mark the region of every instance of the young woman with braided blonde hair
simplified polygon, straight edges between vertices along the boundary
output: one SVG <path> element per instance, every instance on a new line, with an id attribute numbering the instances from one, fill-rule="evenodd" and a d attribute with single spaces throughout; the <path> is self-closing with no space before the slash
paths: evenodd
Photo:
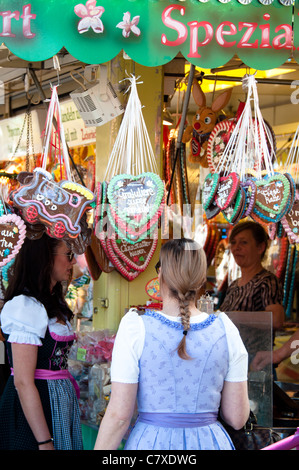
<path id="1" fill-rule="evenodd" d="M 195 304 L 197 293 L 206 278 L 206 261 L 204 252 L 195 241 L 184 239 L 169 240 L 161 247 L 159 277 L 163 308 L 162 312 L 150 310 L 141 315 L 132 309 L 122 318 L 114 346 L 111 369 L 112 388 L 110 401 L 99 431 L 95 449 L 117 449 L 130 424 L 134 412 L 136 397 L 138 404 L 138 418 L 127 440 L 125 449 L 132 450 L 230 450 L 234 447 L 227 433 L 217 419 L 219 410 L 226 423 L 239 430 L 245 423 L 249 415 L 249 406 L 247 390 L 247 376 L 248 356 L 237 329 L 224 313 L 209 315 L 198 310 Z"/>

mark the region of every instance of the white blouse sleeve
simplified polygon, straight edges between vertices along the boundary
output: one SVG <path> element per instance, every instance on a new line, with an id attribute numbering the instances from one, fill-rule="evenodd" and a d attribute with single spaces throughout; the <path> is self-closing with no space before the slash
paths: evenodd
<path id="1" fill-rule="evenodd" d="M 225 313 L 221 312 L 218 316 L 222 321 L 226 331 L 228 348 L 229 352 L 229 367 L 228 372 L 225 378 L 225 381 L 234 382 L 238 382 L 247 381 L 248 375 L 248 354 L 243 342 L 240 336 L 239 331 L 234 324 Z"/>
<path id="2" fill-rule="evenodd" d="M 139 359 L 141 356 L 144 344 L 145 330 L 143 322 L 136 310 L 133 309 L 125 314 L 120 323 L 113 348 L 111 368 L 111 382 L 132 383 L 138 383 L 139 375 Z"/>
<path id="3" fill-rule="evenodd" d="M 48 316 L 44 306 L 34 298 L 23 295 L 15 296 L 11 301 L 6 302 L 1 312 L 1 326 L 2 330 L 5 334 L 9 334 L 8 341 L 12 343 L 29 344 L 40 346 L 42 343 L 40 338 L 44 338 L 48 324 Z"/>

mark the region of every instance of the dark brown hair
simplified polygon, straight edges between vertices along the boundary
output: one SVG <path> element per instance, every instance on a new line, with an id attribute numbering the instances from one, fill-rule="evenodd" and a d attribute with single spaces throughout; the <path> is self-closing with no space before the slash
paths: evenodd
<path id="1" fill-rule="evenodd" d="M 160 256 L 161 269 L 160 274 L 160 281 L 162 290 L 164 284 L 168 287 L 171 296 L 178 300 L 180 308 L 180 315 L 184 333 L 177 349 L 179 356 L 183 359 L 191 359 L 186 350 L 186 334 L 190 327 L 190 314 L 189 305 L 191 301 L 195 301 L 198 291 L 202 286 L 206 280 L 206 274 L 207 266 L 205 252 L 196 242 L 190 239 L 183 238 L 171 240 L 162 245 Z"/>
<path id="2" fill-rule="evenodd" d="M 56 317 L 61 320 L 65 320 L 65 316 L 69 320 L 73 315 L 71 311 L 68 307 L 64 299 L 62 284 L 58 282 L 50 293 L 51 275 L 54 263 L 54 253 L 61 241 L 44 234 L 41 238 L 34 240 L 26 238 L 19 253 L 17 254 L 9 277 L 9 283 L 4 295 L 4 302 L 10 300 L 14 297 L 20 295 L 25 295 L 33 297 L 42 303 L 46 309 L 49 318 Z"/>
<path id="3" fill-rule="evenodd" d="M 256 222 L 250 221 L 244 221 L 246 222 L 241 222 L 234 226 L 229 236 L 229 242 L 231 242 L 236 236 L 237 235 L 245 230 L 250 230 L 254 239 L 255 239 L 257 245 L 259 245 L 263 243 L 265 244 L 265 249 L 261 256 L 262 260 L 268 247 L 269 237 L 265 230 L 261 225 Z"/>

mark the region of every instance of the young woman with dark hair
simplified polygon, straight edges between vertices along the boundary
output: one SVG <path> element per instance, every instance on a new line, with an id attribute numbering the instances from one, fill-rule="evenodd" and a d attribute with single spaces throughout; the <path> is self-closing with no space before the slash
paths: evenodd
<path id="1" fill-rule="evenodd" d="M 139 415 L 136 423 L 127 440 L 125 450 L 216 450 L 235 449 L 223 427 L 217 419 L 219 410 L 225 421 L 236 429 L 240 429 L 245 423 L 249 415 L 249 405 L 247 389 L 247 378 L 248 356 L 237 329 L 224 313 L 209 315 L 198 310 L 195 304 L 198 291 L 206 279 L 206 261 L 204 251 L 191 239 L 168 240 L 161 248 L 159 277 L 163 311 L 147 310 L 144 315 L 138 315 L 137 311 L 131 309 L 121 321 L 114 345 L 111 369 L 112 392 L 108 407 L 100 427 L 95 449 L 117 449 L 130 424 L 137 398 Z"/>
<path id="2" fill-rule="evenodd" d="M 75 259 L 66 242 L 52 238 L 44 234 L 40 239 L 32 240 L 26 239 L 14 262 L 12 274 L 4 299 L 4 306 L 0 315 L 1 326 L 5 339 L 12 372 L 0 401 L 0 449 L 15 450 L 82 450 L 82 443 L 79 407 L 73 380 L 67 369 L 67 358 L 69 350 L 75 338 L 70 322 L 72 314 L 64 299 L 63 292 L 63 283 L 69 281 Z"/>

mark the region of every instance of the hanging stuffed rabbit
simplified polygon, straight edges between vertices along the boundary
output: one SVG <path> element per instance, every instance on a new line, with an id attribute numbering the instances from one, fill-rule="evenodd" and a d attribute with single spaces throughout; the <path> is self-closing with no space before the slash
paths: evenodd
<path id="1" fill-rule="evenodd" d="M 206 153 L 209 136 L 217 122 L 219 111 L 225 107 L 229 101 L 232 93 L 232 88 L 225 91 L 216 98 L 210 107 L 206 107 L 206 98 L 197 80 L 194 80 L 192 93 L 195 101 L 198 106 L 196 113 L 193 117 L 192 121 L 192 125 L 186 127 L 182 139 L 183 144 L 191 141 L 191 151 L 189 155 L 189 161 L 193 163 L 198 163 L 206 169 L 208 166 L 207 157 Z"/>

